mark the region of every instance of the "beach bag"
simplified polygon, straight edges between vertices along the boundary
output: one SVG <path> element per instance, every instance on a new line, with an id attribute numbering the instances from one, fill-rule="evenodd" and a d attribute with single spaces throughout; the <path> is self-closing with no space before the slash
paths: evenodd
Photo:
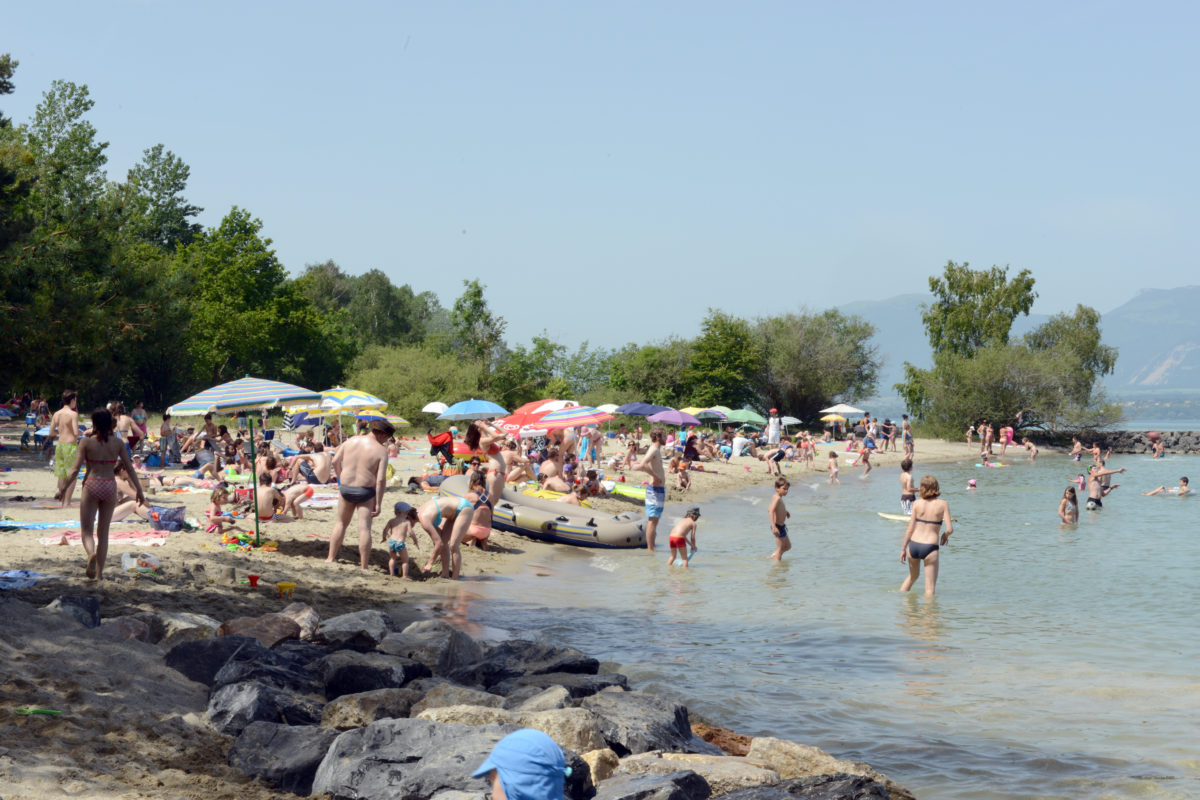
<path id="1" fill-rule="evenodd" d="M 185 505 L 172 507 L 151 506 L 151 511 L 157 515 L 157 519 L 152 518 L 152 529 L 175 532 L 182 530 L 185 520 Z"/>

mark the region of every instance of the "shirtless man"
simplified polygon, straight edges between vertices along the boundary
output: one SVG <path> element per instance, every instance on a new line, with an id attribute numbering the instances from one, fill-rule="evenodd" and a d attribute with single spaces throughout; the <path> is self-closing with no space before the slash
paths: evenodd
<path id="1" fill-rule="evenodd" d="M 79 444 L 79 434 L 76 392 L 68 390 L 63 393 L 63 407 L 53 415 L 50 425 L 49 438 L 56 439 L 54 472 L 58 480 L 58 494 L 61 494 L 61 507 L 66 508 L 70 503 L 74 489 L 74 477 L 73 473 Z"/>
<path id="2" fill-rule="evenodd" d="M 546 456 L 540 464 L 537 471 L 539 476 L 544 476 L 548 478 L 556 476 L 561 476 L 562 468 L 562 456 L 560 450 L 556 447 L 551 446 Z"/>
<path id="3" fill-rule="evenodd" d="M 331 455 L 324 450 L 324 446 L 320 443 L 315 443 L 313 447 L 313 453 L 302 453 L 294 456 L 289 472 L 289 480 L 294 482 L 302 476 L 308 484 L 325 484 L 330 482 L 331 472 Z"/>
<path id="4" fill-rule="evenodd" d="M 529 465 L 529 459 L 520 454 L 516 442 L 510 440 L 505 445 L 500 455 L 506 466 L 506 483 L 517 483 L 529 480 L 535 480 L 534 474 Z"/>
<path id="5" fill-rule="evenodd" d="M 664 511 L 666 495 L 665 482 L 665 474 L 662 462 L 661 449 L 665 439 L 665 434 L 662 428 L 656 427 L 650 431 L 650 444 L 645 454 L 636 466 L 637 470 L 645 472 L 650 476 L 650 485 L 646 487 L 645 503 L 647 522 L 645 530 L 647 549 L 651 551 L 655 550 L 655 537 L 659 521 Z"/>
<path id="6" fill-rule="evenodd" d="M 1094 464 L 1089 469 L 1087 483 L 1089 496 L 1086 506 L 1087 510 L 1098 510 L 1102 508 L 1102 497 L 1117 486 L 1107 487 L 1107 492 L 1102 479 L 1113 474 L 1123 473 L 1127 470 L 1123 467 L 1117 470 L 1107 470 Z"/>
<path id="7" fill-rule="evenodd" d="M 916 501 L 916 492 L 911 471 L 913 464 L 912 459 L 907 457 L 902 460 L 900 465 L 901 471 L 900 477 L 901 491 L 900 501 L 902 510 L 902 513 L 911 515 L 913 503 Z"/>
<path id="8" fill-rule="evenodd" d="M 394 433 L 394 427 L 385 420 L 372 420 L 368 432 L 351 438 L 338 448 L 332 459 L 332 467 L 340 482 L 338 512 L 332 533 L 327 561 L 334 562 L 342 546 L 346 529 L 353 517 L 357 514 L 359 535 L 360 568 L 368 569 L 372 543 L 371 527 L 373 518 L 379 515 L 386 481 L 387 454 L 386 443 Z"/>

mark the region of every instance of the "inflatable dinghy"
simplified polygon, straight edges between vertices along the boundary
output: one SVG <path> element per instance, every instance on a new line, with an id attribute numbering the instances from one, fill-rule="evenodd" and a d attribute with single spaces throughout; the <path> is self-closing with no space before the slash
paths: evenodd
<path id="1" fill-rule="evenodd" d="M 622 549 L 644 548 L 646 544 L 644 528 L 645 520 L 640 513 L 625 512 L 617 515 L 607 514 L 573 505 L 519 493 L 506 488 L 499 501 L 494 503 L 492 528 L 515 533 L 538 540 L 591 548 Z M 455 476 L 446 479 L 440 487 L 442 494 L 454 497 L 465 497 L 467 490 L 466 477 Z"/>

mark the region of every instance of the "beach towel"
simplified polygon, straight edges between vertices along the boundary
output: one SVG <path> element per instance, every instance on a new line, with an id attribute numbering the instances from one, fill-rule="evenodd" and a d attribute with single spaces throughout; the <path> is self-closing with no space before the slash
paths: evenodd
<path id="1" fill-rule="evenodd" d="M 129 530 L 114 531 L 110 529 L 109 538 L 110 542 L 119 541 L 126 544 L 140 546 L 160 546 L 166 544 L 168 532 L 164 531 Z M 54 536 L 39 538 L 39 543 L 45 546 L 59 546 L 78 545 L 82 544 L 81 532 L 77 530 L 70 530 Z"/>
<path id="2" fill-rule="evenodd" d="M 306 508 L 332 508 L 337 506 L 339 495 L 335 493 L 319 493 L 300 503 L 300 505 Z"/>
<path id="3" fill-rule="evenodd" d="M 0 573 L 0 590 L 9 590 L 27 588 L 36 584 L 38 580 L 51 577 L 35 571 L 23 570 L 7 570 Z"/>

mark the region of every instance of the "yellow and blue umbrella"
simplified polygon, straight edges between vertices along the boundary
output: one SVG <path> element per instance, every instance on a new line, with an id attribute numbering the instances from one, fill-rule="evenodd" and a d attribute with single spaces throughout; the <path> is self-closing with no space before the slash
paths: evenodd
<path id="1" fill-rule="evenodd" d="M 279 407 L 291 408 L 318 405 L 321 401 L 320 393 L 289 384 L 246 376 L 240 379 L 208 389 L 169 408 L 168 412 L 173 416 L 196 416 L 211 413 L 234 413 L 242 411 Z M 259 522 L 257 508 L 257 480 L 252 480 L 252 489 L 254 501 L 255 543 L 260 545 Z M 253 429 L 253 418 L 248 416 L 250 439 L 250 461 L 255 462 L 255 451 Z"/>
<path id="2" fill-rule="evenodd" d="M 166 409 L 173 416 L 199 416 L 210 413 L 221 413 L 226 414 L 266 408 L 285 407 L 318 406 L 322 399 L 320 394 L 294 385 L 247 376 L 203 391 Z"/>
<path id="3" fill-rule="evenodd" d="M 365 411 L 357 414 L 355 418 L 359 421 L 383 420 L 391 423 L 394 427 L 407 426 L 411 423 L 402 417 L 397 415 L 387 415 L 373 411 Z"/>
<path id="4" fill-rule="evenodd" d="M 381 411 L 387 408 L 387 402 L 369 393 L 339 386 L 322 392 L 322 402 L 313 410 L 328 413 L 355 413 L 361 410 L 377 410 Z"/>

